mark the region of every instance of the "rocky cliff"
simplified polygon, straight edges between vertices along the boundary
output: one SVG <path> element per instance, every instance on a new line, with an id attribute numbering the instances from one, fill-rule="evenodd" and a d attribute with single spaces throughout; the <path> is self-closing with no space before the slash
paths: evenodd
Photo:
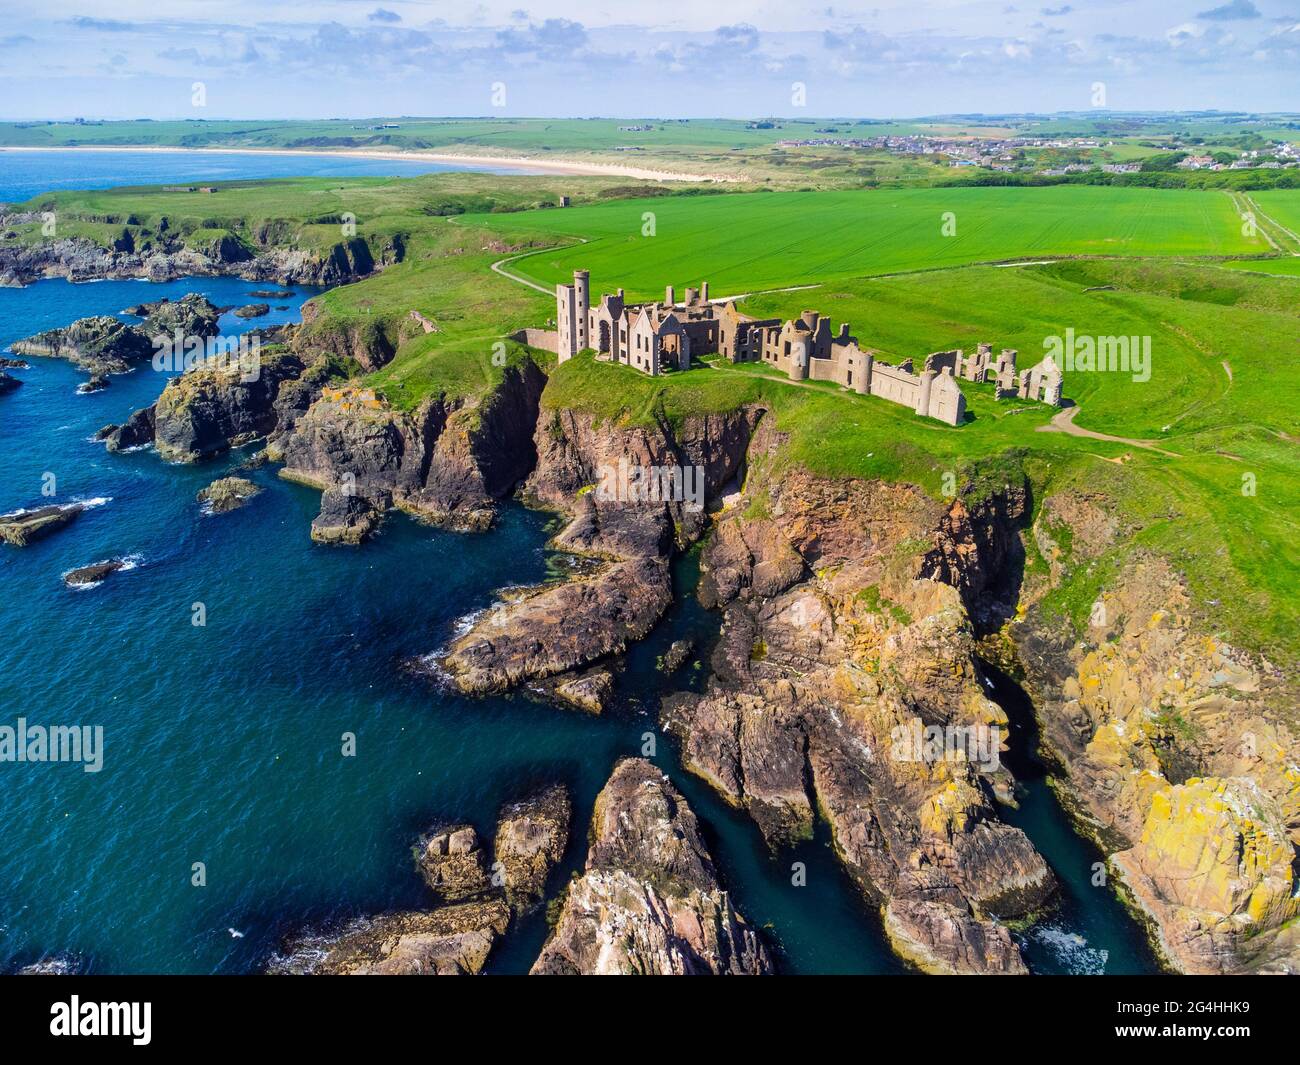
<path id="1" fill-rule="evenodd" d="M 686 492 L 658 494 L 656 498 L 633 499 L 616 490 L 607 490 L 619 470 L 687 470 L 701 502 L 714 501 L 742 469 L 748 441 L 763 412 L 751 410 L 687 419 L 680 426 L 664 422 L 648 426 L 599 423 L 589 414 L 570 410 L 542 409 L 535 431 L 536 468 L 524 487 L 525 497 L 568 514 L 571 520 L 555 541 L 557 546 L 599 561 L 571 580 L 517 591 L 495 606 L 447 650 L 442 663 L 457 685 L 468 692 L 502 691 L 526 681 L 559 676 L 617 654 L 648 633 L 673 600 L 670 560 L 675 549 L 697 537 L 707 522 L 705 507 L 693 505 Z"/>
<path id="2" fill-rule="evenodd" d="M 830 822 L 838 854 L 867 897 L 882 907 L 887 934 L 898 952 L 928 972 L 1024 973 L 1024 963 L 1003 921 L 1031 914 L 1046 903 L 1055 887 L 1052 874 L 1023 833 L 998 821 L 994 796 L 1010 788 L 998 756 L 1005 724 L 1004 712 L 983 694 L 971 624 L 960 592 L 990 581 L 1004 562 L 996 543 L 972 534 L 971 514 L 985 504 L 959 500 L 944 505 L 905 485 L 821 480 L 797 469 L 776 470 L 766 460 L 781 444 L 774 433 L 764 432 L 750 449 L 751 471 L 742 499 L 722 514 L 702 560 L 701 596 L 726 612 L 710 685 L 703 695 L 681 694 L 665 701 L 663 723 L 681 739 L 684 763 L 731 803 L 750 812 L 773 847 L 810 836 L 815 809 Z M 1014 512 L 1020 488 L 1015 485 L 995 506 Z M 937 749 L 911 740 L 939 735 Z M 934 578 L 960 571 L 952 585 Z"/>
<path id="3" fill-rule="evenodd" d="M 1070 565 L 1088 564 L 1123 535 L 1114 518 L 1087 496 L 1063 493 L 1046 500 L 1032 533 L 1051 571 L 1025 595 L 1021 621 L 1008 627 L 1028 674 L 1045 744 L 1059 765 L 1061 795 L 1108 854 L 1125 894 L 1147 922 L 1157 948 L 1170 968 L 1189 973 L 1300 972 L 1300 926 L 1297 922 L 1296 845 L 1300 837 L 1300 748 L 1290 718 L 1300 698 L 1292 676 L 1258 656 L 1233 646 L 1197 620 L 1194 602 L 1182 578 L 1168 561 L 1137 549 L 1101 588 L 1080 631 L 1061 618 L 1046 598 Z M 1071 558 L 1060 546 L 1062 525 L 1074 530 Z"/>
<path id="4" fill-rule="evenodd" d="M 159 233 L 138 248 L 131 242 L 121 242 L 110 248 L 82 238 L 57 238 L 36 244 L 0 243 L 0 285 L 22 285 L 51 276 L 73 281 L 140 278 L 161 282 L 189 276 L 228 275 L 256 281 L 327 286 L 355 280 L 403 257 L 404 243 L 395 238 L 373 248 L 360 238 L 345 238 L 323 251 L 273 244 L 292 235 L 267 231 L 267 243 L 244 244 L 230 237 L 188 246 L 180 235 Z M 7 224 L 6 217 L 0 214 L 0 228 Z"/>
<path id="5" fill-rule="evenodd" d="M 773 965 L 759 934 L 733 907 L 704 844 L 694 814 L 671 782 L 652 764 L 639 758 L 620 761 L 595 803 L 590 845 L 584 873 L 569 885 L 555 928 L 531 971 L 536 975 L 652 974 L 657 975 L 727 974 L 770 974 Z"/>
<path id="6" fill-rule="evenodd" d="M 412 412 L 396 411 L 371 391 L 355 388 L 327 388 L 275 443 L 273 455 L 284 464 L 285 477 L 326 489 L 344 489 L 350 494 L 396 506 L 433 521 L 462 529 L 483 529 L 491 523 L 496 501 L 508 495 L 534 466 L 533 434 L 538 401 L 546 378 L 531 361 L 506 370 L 502 383 L 480 402 L 433 395 Z"/>

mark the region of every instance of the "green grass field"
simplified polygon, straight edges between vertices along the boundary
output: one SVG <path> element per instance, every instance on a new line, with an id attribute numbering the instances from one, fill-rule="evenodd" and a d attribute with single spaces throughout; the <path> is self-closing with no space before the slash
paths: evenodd
<path id="1" fill-rule="evenodd" d="M 1268 253 L 1264 236 L 1245 237 L 1231 198 L 1219 192 L 1057 186 L 1037 189 L 949 188 L 741 194 L 722 197 L 633 200 L 495 219 L 477 215 L 464 221 L 568 241 L 585 238 L 589 243 L 531 255 L 512 268 L 543 283 L 567 280 L 577 267 L 591 270 L 593 293 L 624 286 L 632 296 L 653 297 L 670 281 L 681 287 L 707 279 L 716 295 L 904 271 L 1045 256 L 1082 255 L 1166 255 L 1215 256 Z M 654 214 L 654 236 L 642 236 L 645 213 Z M 955 224 L 955 235 L 945 235 L 945 221 Z"/>

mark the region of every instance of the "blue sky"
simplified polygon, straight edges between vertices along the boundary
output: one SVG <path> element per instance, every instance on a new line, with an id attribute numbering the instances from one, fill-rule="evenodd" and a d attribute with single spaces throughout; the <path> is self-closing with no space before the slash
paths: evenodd
<path id="1" fill-rule="evenodd" d="M 577 0 L 566 3 L 451 3 L 444 0 L 117 0 L 113 3 L 0 0 L 0 118 L 242 118 L 437 115 L 671 116 L 838 115 L 893 117 L 946 113 L 1087 110 L 1099 81 L 1110 109 L 1300 110 L 1300 0 L 883 0 L 833 5 L 787 0 L 657 0 L 640 4 Z M 191 89 L 197 80 L 206 86 L 206 106 L 194 107 Z M 806 85 L 806 105 L 792 104 L 794 83 Z M 493 86 L 505 85 L 504 106 L 494 106 Z"/>

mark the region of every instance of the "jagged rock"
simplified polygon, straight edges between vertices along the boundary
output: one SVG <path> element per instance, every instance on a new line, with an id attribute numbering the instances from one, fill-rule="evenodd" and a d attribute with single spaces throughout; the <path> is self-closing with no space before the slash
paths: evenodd
<path id="1" fill-rule="evenodd" d="M 151 406 L 134 412 L 123 425 L 106 425 L 96 434 L 97 438 L 104 440 L 108 451 L 119 452 L 152 444 L 155 436 L 155 408 Z"/>
<path id="2" fill-rule="evenodd" d="M 63 575 L 64 583 L 71 587 L 99 584 L 109 576 L 126 567 L 126 562 L 122 559 L 114 558 L 68 571 Z"/>
<path id="3" fill-rule="evenodd" d="M 234 361 L 205 363 L 170 379 L 154 407 L 154 439 L 160 455 L 169 461 L 194 462 L 269 434 L 276 426 L 275 401 L 282 383 L 303 373 L 304 363 L 295 355 L 286 351 L 263 352 L 256 373 Z"/>
<path id="4" fill-rule="evenodd" d="M 379 526 L 388 500 L 374 500 L 339 489 L 329 489 L 322 494 L 321 509 L 311 526 L 311 539 L 319 543 L 357 545 L 367 539 Z"/>
<path id="5" fill-rule="evenodd" d="M 665 674 L 673 674 L 686 663 L 694 649 L 694 641 L 690 639 L 680 639 L 673 642 L 658 663 L 659 669 Z"/>
<path id="6" fill-rule="evenodd" d="M 269 305 L 265 303 L 256 303 L 242 306 L 234 310 L 235 316 L 240 318 L 247 319 L 264 316 L 269 313 L 270 309 Z"/>
<path id="7" fill-rule="evenodd" d="M 151 357 L 155 349 L 149 337 L 139 329 L 111 316 L 99 316 L 79 320 L 64 328 L 50 330 L 13 342 L 12 351 L 25 355 L 68 359 L 78 367 L 94 374 L 125 373 L 138 363 Z"/>
<path id="8" fill-rule="evenodd" d="M 394 504 L 432 521 L 460 529 L 482 529 L 491 524 L 495 502 L 508 495 L 532 467 L 534 456 L 532 436 L 538 402 L 546 377 L 530 362 L 506 370 L 502 383 L 483 401 L 452 400 L 440 395 L 428 399 L 412 412 L 396 411 L 370 389 L 324 387 L 308 409 L 294 411 L 291 429 L 276 442 L 278 456 L 285 464 L 285 477 L 321 487 L 338 484 L 349 476 L 361 495 L 389 494 Z"/>
<path id="9" fill-rule="evenodd" d="M 197 501 L 208 504 L 212 513 L 222 513 L 236 509 L 261 492 L 261 488 L 247 479 L 232 476 L 218 479 L 197 494 Z"/>
<path id="10" fill-rule="evenodd" d="M 209 338 L 217 334 L 218 310 L 203 296 L 191 293 L 180 300 L 141 305 L 128 312 L 145 319 L 135 326 L 112 316 L 99 316 L 81 319 L 66 327 L 51 330 L 14 342 L 11 349 L 19 354 L 68 359 L 80 368 L 97 376 L 128 372 L 141 362 L 152 358 L 157 348 L 156 340 L 164 337 L 170 340 L 179 332 L 183 337 Z"/>
<path id="11" fill-rule="evenodd" d="M 672 600 L 671 572 L 666 561 L 652 558 L 638 558 L 610 565 L 597 576 L 537 589 L 515 601 L 499 604 L 486 613 L 468 634 L 453 643 L 442 663 L 460 690 L 479 693 L 506 690 L 524 680 L 552 676 L 622 651 L 649 632 Z"/>
<path id="12" fill-rule="evenodd" d="M 44 506 L 31 510 L 19 510 L 0 515 L 0 539 L 15 546 L 26 546 L 64 527 L 78 517 L 84 508 L 80 503 Z"/>
<path id="13" fill-rule="evenodd" d="M 884 927 L 891 944 L 900 955 L 924 971 L 936 974 L 1024 975 L 1028 971 L 1014 943 L 1003 927 L 976 922 L 964 909 L 941 903 L 928 903 L 917 900 L 893 900 L 884 909 Z"/>
<path id="14" fill-rule="evenodd" d="M 30 365 L 26 360 L 7 357 L 0 357 L 0 369 L 18 369 L 23 370 L 30 369 Z"/>
<path id="15" fill-rule="evenodd" d="M 547 880 L 552 870 L 562 857 L 567 843 L 571 816 L 571 805 L 567 790 L 563 785 L 555 785 L 523 801 L 503 808 L 498 817 L 494 846 L 495 861 L 499 864 L 507 900 L 516 912 L 527 912 L 543 900 Z"/>
<path id="16" fill-rule="evenodd" d="M 562 680 L 555 685 L 554 693 L 558 698 L 571 705 L 594 714 L 602 713 L 614 689 L 614 676 L 608 669 L 598 667 L 586 671 L 568 680 Z"/>
<path id="17" fill-rule="evenodd" d="M 590 848 L 584 874 L 571 883 L 555 928 L 532 969 L 532 974 L 767 974 L 774 968 L 759 933 L 734 910 L 700 836 L 698 823 L 682 796 L 654 765 L 642 759 L 621 760 L 596 802 Z"/>
<path id="18" fill-rule="evenodd" d="M 78 394 L 88 394 L 101 391 L 109 386 L 109 380 L 107 376 L 100 374 L 95 374 L 87 381 L 78 386 L 77 390 Z"/>
<path id="19" fill-rule="evenodd" d="M 13 391 L 24 383 L 20 380 L 0 369 L 0 396 Z"/>
<path id="20" fill-rule="evenodd" d="M 474 828 L 469 825 L 458 825 L 437 830 L 421 840 L 417 858 L 417 866 L 425 881 L 438 899 L 444 902 L 458 902 L 486 893 L 491 886 L 484 853 Z"/>
<path id="21" fill-rule="evenodd" d="M 279 975 L 459 975 L 480 973 L 497 938 L 504 934 L 510 921 L 510 908 L 498 899 L 441 908 L 430 912 L 405 912 L 358 918 L 335 932 L 308 932 L 294 937 L 268 965 L 267 972 Z"/>

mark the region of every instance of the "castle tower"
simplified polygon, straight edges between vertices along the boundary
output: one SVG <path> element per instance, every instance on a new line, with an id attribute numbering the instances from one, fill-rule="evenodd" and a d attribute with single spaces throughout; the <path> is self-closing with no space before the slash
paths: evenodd
<path id="1" fill-rule="evenodd" d="M 936 373 L 933 369 L 925 369 L 920 376 L 920 384 L 919 395 L 916 409 L 916 413 L 923 416 L 929 416 L 931 394 Z"/>
<path id="2" fill-rule="evenodd" d="M 862 352 L 863 371 L 855 381 L 855 389 L 860 395 L 870 395 L 872 378 L 874 367 L 874 351 Z"/>
<path id="3" fill-rule="evenodd" d="M 675 306 L 675 289 L 673 285 L 667 285 L 665 289 L 665 297 L 664 302 L 667 307 L 671 308 Z"/>
<path id="4" fill-rule="evenodd" d="M 575 317 L 577 350 L 583 350 L 591 346 L 589 335 L 589 313 L 590 309 L 589 272 L 585 270 L 575 270 L 574 275 L 575 303 Z"/>
<path id="5" fill-rule="evenodd" d="M 707 281 L 703 281 L 701 284 L 700 297 L 701 302 L 706 303 L 709 301 L 709 285 Z"/>
<path id="6" fill-rule="evenodd" d="M 809 375 L 809 341 L 800 336 L 791 343 L 790 363 L 788 373 L 790 379 L 799 381 L 806 380 Z"/>

